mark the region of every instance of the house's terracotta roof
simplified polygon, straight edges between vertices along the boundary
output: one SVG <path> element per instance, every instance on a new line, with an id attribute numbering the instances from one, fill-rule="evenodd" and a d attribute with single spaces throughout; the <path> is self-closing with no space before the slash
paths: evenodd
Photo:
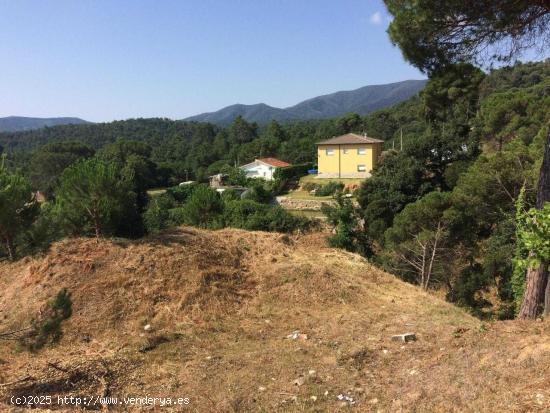
<path id="1" fill-rule="evenodd" d="M 335 145 L 346 144 L 379 143 L 383 143 L 384 141 L 366 136 L 367 135 L 362 135 L 351 133 L 349 133 L 344 135 L 325 140 L 317 143 L 317 145 Z"/>
<path id="2" fill-rule="evenodd" d="M 259 158 L 255 160 L 261 162 L 268 164 L 274 167 L 283 167 L 290 166 L 290 164 L 288 163 L 275 158 L 270 157 L 268 158 Z"/>

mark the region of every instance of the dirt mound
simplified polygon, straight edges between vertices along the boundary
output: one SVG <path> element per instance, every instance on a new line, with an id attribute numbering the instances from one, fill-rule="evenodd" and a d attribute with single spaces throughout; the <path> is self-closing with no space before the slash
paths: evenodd
<path id="1" fill-rule="evenodd" d="M 54 244 L 47 256 L 0 264 L 0 332 L 23 328 L 61 288 L 68 288 L 73 298 L 73 316 L 63 324 L 64 334 L 59 344 L 32 354 L 19 350 L 14 342 L 0 341 L 0 401 L 8 410 L 13 396 L 47 395 L 52 396 L 76 395 L 119 400 L 109 406 L 111 410 L 131 411 L 151 408 L 122 401 L 123 396 L 188 398 L 189 406 L 164 406 L 167 411 L 333 411 L 353 406 L 362 411 L 524 411 L 550 408 L 550 353 L 545 346 L 550 335 L 547 322 L 483 324 L 462 311 L 379 270 L 356 255 L 327 248 L 324 234 L 311 234 L 298 237 L 277 234 L 234 230 L 208 231 L 182 228 L 140 241 L 73 239 Z M 413 331 L 419 340 L 407 344 L 391 341 L 391 335 Z M 75 406 L 42 406 L 35 407 L 71 411 Z M 107 407 L 95 404 L 87 409 Z"/>

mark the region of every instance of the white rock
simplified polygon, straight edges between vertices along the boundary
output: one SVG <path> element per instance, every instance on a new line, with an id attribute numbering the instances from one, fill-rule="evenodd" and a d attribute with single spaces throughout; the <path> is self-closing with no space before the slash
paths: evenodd
<path id="1" fill-rule="evenodd" d="M 266 389 L 267 388 L 263 386 L 259 386 L 258 390 L 261 392 L 265 391 Z"/>
<path id="2" fill-rule="evenodd" d="M 416 337 L 415 333 L 404 333 L 402 334 L 394 335 L 391 337 L 392 341 L 400 341 L 405 342 L 416 341 L 417 338 Z"/>
<path id="3" fill-rule="evenodd" d="M 302 386 L 305 382 L 305 378 L 302 376 L 299 377 L 293 381 L 293 384 L 296 386 Z"/>
<path id="4" fill-rule="evenodd" d="M 152 325 L 149 324 L 145 325 L 143 329 L 146 331 L 147 331 L 151 330 L 151 326 Z"/>

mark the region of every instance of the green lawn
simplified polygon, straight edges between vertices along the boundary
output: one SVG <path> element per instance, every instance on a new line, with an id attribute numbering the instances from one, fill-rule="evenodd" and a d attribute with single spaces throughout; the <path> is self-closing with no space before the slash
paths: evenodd
<path id="1" fill-rule="evenodd" d="M 155 189 L 151 189 L 147 190 L 147 194 L 152 197 L 160 195 L 166 192 L 166 188 L 153 188 Z"/>
<path id="2" fill-rule="evenodd" d="M 365 180 L 365 178 L 326 178 L 320 179 L 316 178 L 316 175 L 307 175 L 300 178 L 299 182 L 302 184 L 307 182 L 311 182 L 316 183 L 322 185 L 326 184 L 331 181 L 340 182 L 346 184 L 359 184 Z"/>
<path id="3" fill-rule="evenodd" d="M 327 218 L 326 217 L 321 211 L 317 210 L 285 210 L 288 212 L 293 215 L 298 216 L 310 218 L 314 218 L 323 220 Z"/>
<path id="4" fill-rule="evenodd" d="M 309 200 L 320 200 L 318 201 L 332 199 L 332 196 L 316 196 L 312 195 L 308 192 L 299 190 L 300 191 L 292 191 L 287 194 L 283 195 L 285 196 L 292 199 Z"/>

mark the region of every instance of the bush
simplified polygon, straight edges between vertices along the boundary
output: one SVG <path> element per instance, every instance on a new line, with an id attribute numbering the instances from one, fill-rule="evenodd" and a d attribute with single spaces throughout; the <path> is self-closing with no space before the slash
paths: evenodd
<path id="1" fill-rule="evenodd" d="M 167 228 L 184 224 L 206 228 L 216 229 L 224 227 L 231 227 L 244 229 L 283 232 L 290 232 L 309 229 L 316 222 L 304 217 L 296 217 L 278 206 L 271 205 L 264 203 L 271 199 L 271 194 L 262 184 L 250 189 L 248 198 L 242 200 L 238 191 L 227 190 L 221 196 L 215 191 L 204 185 L 197 185 L 194 190 L 183 205 L 173 201 L 170 194 L 162 195 L 150 201 L 148 209 L 144 214 L 144 220 L 149 231 L 154 232 Z"/>
<path id="2" fill-rule="evenodd" d="M 283 232 L 290 233 L 299 230 L 304 231 L 310 229 L 314 223 L 312 220 L 305 217 L 299 217 L 291 214 L 279 206 L 271 206 L 267 212 L 267 214 L 261 214 L 263 215 L 256 214 L 252 216 L 247 229 L 252 230 L 266 228 L 267 231 Z"/>
<path id="3" fill-rule="evenodd" d="M 168 228 L 170 225 L 170 217 L 169 210 L 175 206 L 175 203 L 171 195 L 165 194 L 160 195 L 160 196 L 152 198 L 149 202 L 147 209 L 143 215 L 144 224 L 149 233 L 153 233 Z"/>
<path id="4" fill-rule="evenodd" d="M 219 172 L 226 175 L 226 181 L 228 185 L 246 186 L 248 179 L 245 171 L 238 167 L 234 167 L 227 165 L 220 169 L 222 170 Z"/>
<path id="5" fill-rule="evenodd" d="M 227 189 L 221 193 L 221 196 L 224 202 L 227 202 L 233 200 L 240 200 L 242 192 L 243 191 L 230 188 Z"/>
<path id="6" fill-rule="evenodd" d="M 230 201 L 225 204 L 224 219 L 225 224 L 230 227 L 241 228 L 247 228 L 250 217 L 257 213 L 262 214 L 270 207 L 249 199 L 244 199 L 242 200 L 236 200 Z"/>
<path id="7" fill-rule="evenodd" d="M 45 346 L 48 342 L 53 343 L 58 342 L 62 335 L 61 323 L 72 315 L 72 302 L 70 294 L 66 289 L 62 289 L 52 301 L 48 302 L 46 311 L 42 312 L 39 318 L 32 320 L 30 332 L 24 337 L 20 339 L 20 344 L 26 349 L 33 352 L 38 350 Z"/>
<path id="8" fill-rule="evenodd" d="M 264 204 L 270 203 L 273 198 L 273 193 L 268 189 L 266 189 L 264 182 L 254 182 L 252 186 L 245 192 L 243 194 L 243 199 L 247 199 L 255 201 L 259 203 L 266 203 Z"/>
<path id="9" fill-rule="evenodd" d="M 183 207 L 183 222 L 186 224 L 206 228 L 219 228 L 223 226 L 221 220 L 224 206 L 220 195 L 212 189 L 204 185 L 198 185 L 189 197 Z"/>
<path id="10" fill-rule="evenodd" d="M 169 188 L 166 191 L 166 195 L 172 198 L 174 202 L 181 203 L 186 202 L 189 197 L 197 187 L 199 185 L 194 183 L 192 184 L 180 185 Z"/>
<path id="11" fill-rule="evenodd" d="M 337 193 L 336 198 L 336 205 L 332 206 L 325 204 L 321 205 L 321 210 L 327 217 L 327 222 L 334 226 L 334 233 L 328 237 L 328 242 L 331 247 L 345 249 L 349 251 L 360 253 L 367 256 L 371 254 L 371 250 L 366 238 L 363 230 L 360 225 L 360 215 L 358 210 L 349 199 L 344 198 L 341 193 Z"/>
<path id="12" fill-rule="evenodd" d="M 340 182 L 332 181 L 331 181 L 326 184 L 320 187 L 315 194 L 315 196 L 328 196 L 333 195 L 337 192 L 341 192 L 344 188 L 344 184 Z"/>
<path id="13" fill-rule="evenodd" d="M 315 191 L 319 190 L 322 186 L 321 184 L 313 182 L 306 182 L 302 185 L 302 189 L 309 192 L 315 190 Z"/>
<path id="14" fill-rule="evenodd" d="M 232 201 L 227 203 L 224 215 L 225 224 L 230 227 L 240 228 L 250 230 L 257 230 L 289 233 L 298 230 L 306 230 L 310 228 L 314 225 L 313 221 L 304 217 L 298 217 L 291 214 L 279 206 L 267 205 L 250 200 L 241 200 L 239 201 Z"/>
<path id="15" fill-rule="evenodd" d="M 277 168 L 275 171 L 273 176 L 275 180 L 286 181 L 299 178 L 308 174 L 308 170 L 312 168 L 313 164 L 311 163 L 305 163 L 301 164 L 292 165 L 287 167 Z"/>
<path id="16" fill-rule="evenodd" d="M 36 219 L 28 230 L 20 233 L 16 239 L 16 243 L 19 247 L 21 255 L 28 255 L 44 251 L 48 249 L 51 243 L 63 237 L 63 232 L 59 223 L 60 219 L 56 212 L 55 207 L 50 201 L 40 205 L 40 213 Z"/>
<path id="17" fill-rule="evenodd" d="M 307 175 L 307 171 L 311 168 L 312 164 L 310 162 L 305 164 L 292 165 L 290 166 L 276 169 L 273 175 L 274 180 L 271 183 L 272 191 L 274 194 L 278 194 L 295 187 L 300 177 Z"/>
<path id="18" fill-rule="evenodd" d="M 168 211 L 168 225 L 171 226 L 178 226 L 182 225 L 186 223 L 186 211 L 184 207 L 175 207 L 177 208 L 173 208 Z"/>

